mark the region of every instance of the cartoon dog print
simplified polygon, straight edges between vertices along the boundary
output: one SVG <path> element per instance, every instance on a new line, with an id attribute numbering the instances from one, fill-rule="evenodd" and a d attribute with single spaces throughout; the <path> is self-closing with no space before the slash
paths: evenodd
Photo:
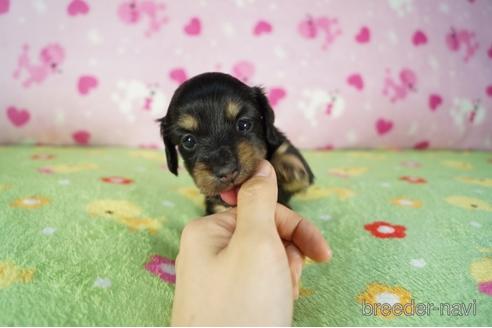
<path id="1" fill-rule="evenodd" d="M 392 103 L 396 102 L 396 101 L 405 99 L 410 92 L 416 92 L 417 77 L 414 71 L 407 68 L 403 68 L 399 74 L 398 79 L 392 77 L 390 70 L 386 70 L 386 75 L 384 81 L 383 91 L 383 95 L 388 97 Z"/>
<path id="2" fill-rule="evenodd" d="M 13 74 L 13 79 L 20 79 L 23 71 L 27 72 L 27 77 L 22 83 L 23 87 L 28 88 L 34 83 L 40 84 L 49 76 L 56 73 L 60 73 L 60 67 L 65 58 L 65 51 L 59 44 L 53 43 L 54 44 L 49 44 L 42 48 L 39 54 L 39 64 L 34 64 L 31 60 L 29 54 L 30 47 L 27 44 L 23 45 L 21 54 L 18 58 L 17 66 Z"/>
<path id="3" fill-rule="evenodd" d="M 116 103 L 117 107 L 130 123 L 136 120 L 136 112 L 142 111 L 150 113 L 153 118 L 157 118 L 161 113 L 167 102 L 167 98 L 162 91 L 159 90 L 159 86 L 155 83 L 146 84 L 137 80 L 119 80 L 117 83 L 117 88 L 111 95 L 112 101 Z"/>
<path id="4" fill-rule="evenodd" d="M 166 7 L 163 3 L 151 0 L 132 0 L 130 1 L 125 1 L 121 3 L 118 9 L 118 16 L 125 24 L 132 25 L 137 24 L 147 18 L 148 22 L 148 26 L 144 33 L 146 37 L 150 37 L 153 34 L 159 32 L 162 26 L 168 22 L 168 18 L 164 14 Z"/>

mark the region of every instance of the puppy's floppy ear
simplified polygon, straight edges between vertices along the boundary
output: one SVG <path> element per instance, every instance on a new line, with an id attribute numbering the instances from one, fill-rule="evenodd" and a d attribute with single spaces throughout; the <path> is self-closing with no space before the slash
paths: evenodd
<path id="1" fill-rule="evenodd" d="M 167 165 L 170 172 L 177 176 L 178 174 L 178 158 L 176 149 L 176 145 L 171 141 L 169 134 L 169 126 L 166 117 L 156 120 L 160 123 L 160 132 L 164 142 L 167 162 Z"/>
<path id="2" fill-rule="evenodd" d="M 275 119 L 273 110 L 269 103 L 264 91 L 261 87 L 253 87 L 252 89 L 258 106 L 262 117 L 264 131 L 269 152 L 275 151 L 282 142 L 284 138 L 282 134 L 274 125 L 274 119 Z"/>

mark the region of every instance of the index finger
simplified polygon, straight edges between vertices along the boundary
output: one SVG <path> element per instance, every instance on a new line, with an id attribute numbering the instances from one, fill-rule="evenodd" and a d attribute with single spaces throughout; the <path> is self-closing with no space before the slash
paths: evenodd
<path id="1" fill-rule="evenodd" d="M 320 231 L 314 224 L 307 220 L 302 218 L 300 215 L 280 204 L 277 204 L 275 212 L 275 221 L 279 235 L 284 240 L 292 241 L 301 251 L 304 255 L 318 262 L 327 262 L 331 257 L 332 253 L 328 245 Z"/>

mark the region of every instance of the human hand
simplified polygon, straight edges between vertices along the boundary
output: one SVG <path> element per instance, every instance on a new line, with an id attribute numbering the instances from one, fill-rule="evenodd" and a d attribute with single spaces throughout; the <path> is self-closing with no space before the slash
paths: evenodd
<path id="1" fill-rule="evenodd" d="M 276 203 L 277 197 L 276 175 L 270 163 L 263 161 L 256 174 L 242 185 L 237 196 L 237 208 L 192 221 L 184 228 L 181 238 L 180 249 L 176 261 L 176 285 L 172 316 L 172 325 L 284 325 L 291 325 L 293 307 L 293 298 L 297 297 L 299 281 L 305 255 L 318 262 L 325 262 L 331 257 L 331 252 L 319 230 L 312 224 L 284 206 Z"/>

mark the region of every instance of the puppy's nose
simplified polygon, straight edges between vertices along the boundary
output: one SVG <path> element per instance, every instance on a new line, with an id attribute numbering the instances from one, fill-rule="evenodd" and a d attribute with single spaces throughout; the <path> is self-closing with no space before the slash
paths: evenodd
<path id="1" fill-rule="evenodd" d="M 238 170 L 236 166 L 234 165 L 229 165 L 227 166 L 221 167 L 216 170 L 215 174 L 218 179 L 223 183 L 225 183 L 230 182 L 236 178 L 238 174 Z"/>

